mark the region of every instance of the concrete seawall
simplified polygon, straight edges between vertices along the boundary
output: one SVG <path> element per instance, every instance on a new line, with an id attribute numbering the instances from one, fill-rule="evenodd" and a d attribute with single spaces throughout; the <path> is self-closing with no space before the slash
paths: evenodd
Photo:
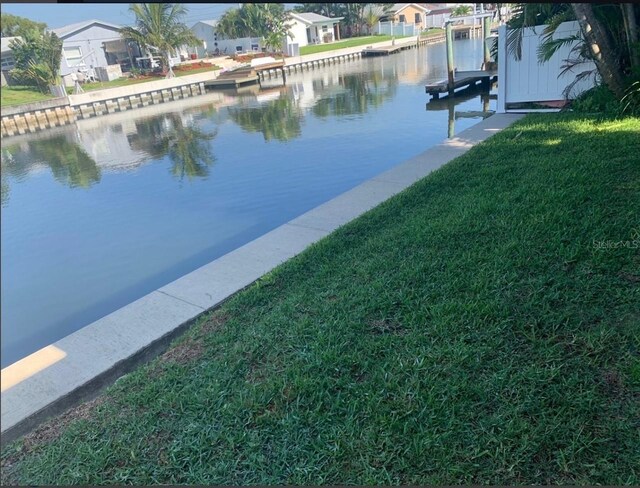
<path id="1" fill-rule="evenodd" d="M 88 92 L 14 107 L 3 108 L 1 116 L 1 136 L 21 135 L 71 123 L 78 119 L 83 119 L 137 108 L 204 94 L 206 81 L 217 78 L 220 70 L 215 70 L 186 76 Z"/>
<path id="2" fill-rule="evenodd" d="M 81 402 L 96 396 L 119 377 L 160 353 L 197 318 L 217 307 L 268 272 L 342 226 L 386 200 L 503 129 L 522 116 L 513 114 L 498 114 L 491 116 L 457 135 L 382 173 L 223 256 L 150 293 L 2 370 L 1 421 L 1 441 L 3 445 L 35 428 L 38 424 Z"/>
<path id="3" fill-rule="evenodd" d="M 220 71 L 216 70 L 186 76 L 88 92 L 19 106 L 2 108 L 1 119 L 1 136 L 20 135 L 69 124 L 78 119 L 83 119 L 147 106 L 204 94 L 206 82 L 217 78 Z M 361 58 L 363 49 L 390 46 L 390 40 L 314 54 L 286 58 L 284 69 L 270 70 L 263 72 L 260 76 L 271 78 L 285 74 L 348 61 Z M 444 35 L 418 39 L 418 35 L 399 39 L 394 44 L 405 49 L 444 41 Z"/>

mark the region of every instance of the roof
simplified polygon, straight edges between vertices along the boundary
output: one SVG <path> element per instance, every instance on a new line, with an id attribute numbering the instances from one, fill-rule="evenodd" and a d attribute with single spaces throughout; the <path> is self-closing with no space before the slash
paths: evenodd
<path id="1" fill-rule="evenodd" d="M 13 36 L 15 37 L 4 37 L 0 39 L 1 50 L 0 48 L 0 50 L 2 53 L 11 51 L 11 48 L 9 46 L 13 40 L 19 39 L 21 40 L 22 38 L 18 36 Z"/>
<path id="2" fill-rule="evenodd" d="M 308 12 L 302 13 L 298 13 L 290 12 L 291 16 L 303 22 L 308 24 L 327 23 L 331 22 L 332 23 L 338 22 L 344 18 L 342 17 L 338 17 L 332 18 L 323 16 L 319 14 Z"/>
<path id="3" fill-rule="evenodd" d="M 437 15 L 441 14 L 452 13 L 452 8 L 443 8 L 439 9 L 436 9 L 429 11 L 427 15 Z"/>
<path id="4" fill-rule="evenodd" d="M 430 11 L 435 10 L 439 10 L 451 8 L 451 4 L 441 3 L 423 3 L 419 5 L 421 5 Z"/>
<path id="5" fill-rule="evenodd" d="M 199 23 L 205 24 L 215 28 L 218 22 L 217 20 L 200 20 L 193 25 L 195 25 Z"/>
<path id="6" fill-rule="evenodd" d="M 410 5 L 418 8 L 422 10 L 427 11 L 428 9 L 421 5 L 416 3 L 396 3 L 389 9 L 389 13 L 397 13 L 401 11 Z"/>
<path id="7" fill-rule="evenodd" d="M 62 39 L 93 25 L 98 24 L 107 28 L 115 30 L 120 30 L 121 26 L 98 20 L 94 19 L 93 20 L 85 21 L 73 24 L 71 24 L 55 29 L 50 30 Z"/>

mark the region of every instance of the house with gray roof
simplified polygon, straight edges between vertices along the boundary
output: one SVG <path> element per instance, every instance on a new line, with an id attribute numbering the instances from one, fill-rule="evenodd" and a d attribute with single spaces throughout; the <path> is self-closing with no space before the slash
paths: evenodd
<path id="1" fill-rule="evenodd" d="M 190 29 L 198 39 L 202 40 L 202 46 L 189 49 L 200 58 L 204 58 L 209 56 L 226 55 L 231 55 L 249 52 L 258 52 L 262 50 L 261 39 L 254 37 L 249 37 L 229 39 L 218 33 L 216 29 L 217 24 L 217 20 L 203 20 L 195 23 Z"/>
<path id="2" fill-rule="evenodd" d="M 120 37 L 121 26 L 94 19 L 68 25 L 51 30 L 63 41 L 63 49 L 61 63 L 61 75 L 63 76 L 80 71 L 89 71 L 99 67 L 105 67 L 111 65 L 120 64 L 123 71 L 129 71 L 134 57 L 140 56 L 139 48 L 133 43 L 128 43 Z"/>
<path id="3" fill-rule="evenodd" d="M 308 12 L 301 13 L 293 12 L 289 12 L 289 21 L 291 36 L 286 40 L 288 52 L 288 46 L 292 44 L 296 44 L 300 47 L 312 44 L 321 44 L 328 43 L 340 40 L 339 22 L 344 18 L 342 17 L 329 18 L 319 14 Z"/>

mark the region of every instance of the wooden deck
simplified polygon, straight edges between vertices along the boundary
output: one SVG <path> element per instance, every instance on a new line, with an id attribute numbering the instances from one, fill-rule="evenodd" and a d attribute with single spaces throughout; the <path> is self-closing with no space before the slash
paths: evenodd
<path id="1" fill-rule="evenodd" d="M 393 46 L 389 46 L 374 48 L 365 48 L 362 52 L 362 56 L 370 56 L 389 55 L 393 53 L 399 52 L 403 47 L 403 45 L 397 45 Z"/>
<path id="2" fill-rule="evenodd" d="M 460 89 L 476 86 L 478 84 L 485 84 L 488 86 L 497 80 L 497 73 L 493 71 L 473 70 L 475 71 L 468 71 L 456 72 L 454 79 L 454 91 Z M 446 79 L 438 82 L 429 84 L 425 86 L 425 91 L 435 99 L 439 98 L 440 94 L 448 93 L 448 82 Z"/>

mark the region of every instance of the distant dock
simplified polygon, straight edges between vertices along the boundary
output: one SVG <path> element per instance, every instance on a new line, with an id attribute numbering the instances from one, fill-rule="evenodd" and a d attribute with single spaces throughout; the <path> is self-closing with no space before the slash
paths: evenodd
<path id="1" fill-rule="evenodd" d="M 373 48 L 372 47 L 362 50 L 362 57 L 371 56 L 389 55 L 400 51 L 405 46 L 401 45 L 391 45 L 393 46 L 388 46 Z"/>

